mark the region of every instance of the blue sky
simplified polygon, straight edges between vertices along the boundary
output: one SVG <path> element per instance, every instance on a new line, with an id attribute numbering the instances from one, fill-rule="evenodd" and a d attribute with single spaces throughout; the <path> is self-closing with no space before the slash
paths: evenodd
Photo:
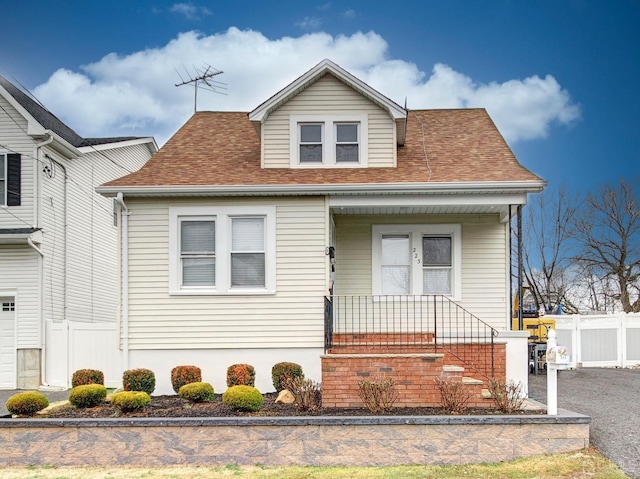
<path id="1" fill-rule="evenodd" d="M 413 108 L 486 107 L 521 162 L 553 185 L 565 184 L 583 190 L 626 177 L 640 177 L 640 0 L 448 1 L 259 2 L 239 1 L 63 1 L 52 7 L 34 0 L 0 0 L 4 20 L 0 48 L 0 74 L 29 88 L 55 114 L 83 136 L 153 135 L 161 145 L 193 114 L 193 89 L 173 85 L 194 68 L 209 65 L 225 72 L 216 78 L 225 83 L 226 95 L 200 91 L 198 110 L 250 110 L 321 60 L 328 57 L 397 102 Z"/>

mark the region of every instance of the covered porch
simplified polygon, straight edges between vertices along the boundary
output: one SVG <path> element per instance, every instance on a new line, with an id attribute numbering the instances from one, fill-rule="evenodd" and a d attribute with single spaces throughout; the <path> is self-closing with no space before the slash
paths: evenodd
<path id="1" fill-rule="evenodd" d="M 496 190 L 461 194 L 412 194 L 388 196 L 334 196 L 330 198 L 330 244 L 331 284 L 329 293 L 325 298 L 325 354 L 322 359 L 323 404 L 339 407 L 355 407 L 361 404 L 357 395 L 357 381 L 382 375 L 393 378 L 400 393 L 399 405 L 439 406 L 439 396 L 434 378 L 445 377 L 459 380 L 473 390 L 473 406 L 486 407 L 493 405 L 486 392 L 487 381 L 494 378 L 505 381 L 507 377 L 507 342 L 499 336 L 510 329 L 511 305 L 511 219 L 526 201 L 526 192 L 499 194 Z"/>

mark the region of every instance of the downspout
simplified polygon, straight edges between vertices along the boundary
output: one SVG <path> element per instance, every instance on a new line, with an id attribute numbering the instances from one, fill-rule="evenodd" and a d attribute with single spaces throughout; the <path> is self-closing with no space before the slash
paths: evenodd
<path id="1" fill-rule="evenodd" d="M 123 362 L 123 370 L 129 370 L 129 312 L 128 289 L 128 217 L 130 213 L 124 201 L 124 197 L 122 192 L 118 192 L 115 199 L 121 205 L 121 324 L 121 331 Z"/>

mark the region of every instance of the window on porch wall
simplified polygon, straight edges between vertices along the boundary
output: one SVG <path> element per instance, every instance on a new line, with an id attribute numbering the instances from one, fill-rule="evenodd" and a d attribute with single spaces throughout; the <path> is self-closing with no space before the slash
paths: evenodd
<path id="1" fill-rule="evenodd" d="M 382 235 L 382 242 L 381 276 L 382 294 L 410 294 L 410 243 L 408 235 Z"/>
<path id="2" fill-rule="evenodd" d="M 461 263 L 461 225 L 374 225 L 372 229 L 372 276 L 373 280 L 372 289 L 374 295 L 404 295 L 443 294 L 456 299 L 460 293 Z"/>

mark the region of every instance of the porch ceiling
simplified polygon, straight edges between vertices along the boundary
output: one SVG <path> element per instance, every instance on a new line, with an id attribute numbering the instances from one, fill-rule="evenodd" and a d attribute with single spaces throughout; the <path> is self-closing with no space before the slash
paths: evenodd
<path id="1" fill-rule="evenodd" d="M 469 205 L 457 206 L 449 205 L 447 206 L 377 206 L 365 207 L 361 206 L 357 207 L 333 207 L 332 212 L 337 215 L 395 215 L 406 214 L 410 215 L 417 214 L 500 214 L 501 217 L 509 214 L 508 206 L 502 205 Z M 512 214 L 515 215 L 515 207 Z"/>

